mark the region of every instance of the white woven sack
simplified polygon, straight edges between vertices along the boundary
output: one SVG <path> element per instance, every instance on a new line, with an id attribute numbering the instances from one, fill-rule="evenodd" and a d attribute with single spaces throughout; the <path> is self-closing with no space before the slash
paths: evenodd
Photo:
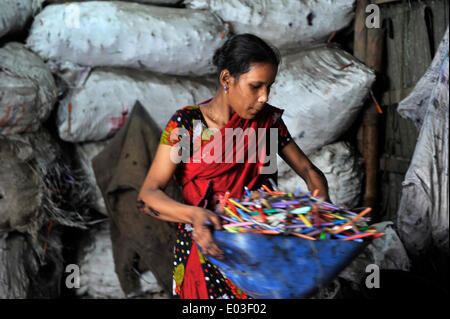
<path id="1" fill-rule="evenodd" d="M 159 75 L 127 69 L 98 69 L 91 72 L 84 84 L 79 88 L 72 90 L 59 104 L 57 116 L 59 136 L 64 140 L 71 142 L 99 141 L 111 136 L 124 124 L 136 101 L 138 99 L 162 130 L 174 112 L 181 107 L 201 102 L 215 95 L 215 86 L 207 82 L 201 82 L 189 79 Z M 71 105 L 71 111 L 69 114 L 69 105 Z"/>
<path id="2" fill-rule="evenodd" d="M 351 208 L 357 207 L 360 202 L 364 175 L 362 158 L 345 142 L 337 142 L 323 147 L 309 156 L 309 159 L 324 173 L 328 183 L 330 200 L 335 204 L 342 207 Z M 282 159 L 278 160 L 279 173 L 278 184 L 281 189 L 287 192 L 295 192 L 298 186 L 303 192 L 308 191 L 306 184 Z"/>
<path id="3" fill-rule="evenodd" d="M 22 30 L 26 25 L 29 20 L 39 9 L 41 5 L 44 0 L 2 0 L 0 3 L 0 38 L 5 35 L 9 33 Z"/>
<path id="4" fill-rule="evenodd" d="M 269 103 L 285 110 L 283 118 L 291 134 L 304 152 L 310 154 L 321 147 L 337 140 L 351 125 L 360 111 L 364 101 L 375 78 L 373 71 L 361 63 L 350 54 L 340 49 L 323 46 L 293 54 L 284 56 L 275 82 L 272 88 Z"/>
<path id="5" fill-rule="evenodd" d="M 48 6 L 36 17 L 27 40 L 27 46 L 44 58 L 71 62 L 86 66 L 102 66 L 129 67 L 161 73 L 177 75 L 201 75 L 213 73 L 212 57 L 216 48 L 220 47 L 224 42 L 227 34 L 225 26 L 220 19 L 211 13 L 204 11 L 179 8 L 160 7 L 135 3 L 112 1 L 93 1 L 76 3 L 70 5 L 58 4 Z"/>
<path id="6" fill-rule="evenodd" d="M 140 290 L 134 292 L 128 296 L 125 295 L 121 288 L 115 269 L 109 227 L 109 222 L 101 224 L 99 227 L 93 228 L 87 233 L 81 244 L 81 248 L 78 257 L 78 264 L 80 268 L 80 287 L 75 290 L 77 296 L 84 298 L 97 298 L 99 299 L 112 298 L 116 299 L 130 297 L 139 297 L 151 293 L 161 293 L 162 289 L 151 271 L 140 274 L 136 268 L 135 271 L 139 273 L 140 281 Z"/>
<path id="7" fill-rule="evenodd" d="M 230 23 L 235 33 L 252 33 L 268 41 L 282 50 L 308 47 L 314 44 L 323 43 L 328 39 L 333 32 L 342 29 L 351 23 L 354 15 L 353 0 L 251 0 L 184 0 L 188 7 L 209 10 L 221 17 L 223 21 Z"/>

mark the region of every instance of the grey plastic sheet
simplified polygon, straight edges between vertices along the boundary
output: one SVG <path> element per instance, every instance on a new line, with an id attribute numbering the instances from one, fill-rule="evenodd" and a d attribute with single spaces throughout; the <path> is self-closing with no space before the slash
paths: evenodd
<path id="1" fill-rule="evenodd" d="M 399 104 L 398 110 L 401 116 L 414 120 L 420 131 L 419 136 L 411 162 L 402 185 L 402 195 L 398 211 L 397 223 L 400 236 L 409 252 L 415 255 L 421 255 L 429 248 L 434 247 L 448 254 L 449 243 L 448 230 L 449 222 L 448 189 L 448 149 L 449 127 L 449 98 L 448 94 L 449 86 L 449 36 L 448 29 L 434 58 L 430 67 L 409 96 Z"/>

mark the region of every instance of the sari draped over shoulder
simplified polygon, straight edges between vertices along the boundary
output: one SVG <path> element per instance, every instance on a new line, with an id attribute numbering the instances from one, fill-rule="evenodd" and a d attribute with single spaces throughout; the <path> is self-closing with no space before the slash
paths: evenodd
<path id="1" fill-rule="evenodd" d="M 217 195 L 223 195 L 226 191 L 230 191 L 230 197 L 241 198 L 245 186 L 252 189 L 266 182 L 270 178 L 276 180 L 276 171 L 269 174 L 262 174 L 262 169 L 268 158 L 266 154 L 270 130 L 282 116 L 283 110 L 267 104 L 253 120 L 242 119 L 235 112 L 229 122 L 205 144 L 200 147 L 190 158 L 189 162 L 185 164 L 181 174 L 177 177 L 183 188 L 183 198 L 185 203 L 197 206 L 210 204 L 214 196 L 217 200 Z M 256 141 L 256 148 L 252 148 L 251 137 Z M 234 137 L 230 132 L 239 129 Z M 208 154 L 212 155 L 208 161 L 204 160 Z M 210 149 L 219 150 L 217 154 Z M 248 138 L 243 138 L 246 133 Z M 244 160 L 238 161 L 239 158 Z"/>
<path id="2" fill-rule="evenodd" d="M 230 197 L 241 198 L 244 191 L 244 186 L 253 189 L 267 182 L 268 177 L 276 180 L 276 151 L 274 155 L 275 165 L 275 171 L 267 174 L 263 170 L 267 157 L 266 153 L 267 149 L 274 150 L 270 146 L 270 128 L 275 128 L 284 110 L 266 104 L 253 120 L 244 120 L 235 113 L 227 124 L 220 130 L 205 144 L 200 143 L 187 162 L 183 164 L 176 174 L 177 180 L 181 184 L 183 199 L 186 204 L 206 207 L 214 211 L 216 203 L 226 191 L 230 191 Z M 174 294 L 183 299 L 238 298 L 248 298 L 248 296 L 237 287 L 214 265 L 201 253 L 192 237 L 192 225 L 186 224 L 179 224 L 175 249 L 174 272 Z M 275 143 L 277 143 L 278 133 L 276 133 Z M 234 137 L 230 132 L 237 133 Z"/>

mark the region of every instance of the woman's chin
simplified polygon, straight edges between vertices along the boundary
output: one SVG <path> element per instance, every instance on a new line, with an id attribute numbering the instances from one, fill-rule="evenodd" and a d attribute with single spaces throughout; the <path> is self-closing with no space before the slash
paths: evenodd
<path id="1" fill-rule="evenodd" d="M 246 116 L 243 118 L 248 119 L 253 119 L 257 116 L 259 112 L 247 112 Z"/>

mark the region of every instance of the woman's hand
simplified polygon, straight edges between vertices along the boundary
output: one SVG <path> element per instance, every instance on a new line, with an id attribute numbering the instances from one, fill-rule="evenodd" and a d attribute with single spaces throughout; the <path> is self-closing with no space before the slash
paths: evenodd
<path id="1" fill-rule="evenodd" d="M 223 257 L 223 252 L 216 244 L 213 239 L 212 234 L 210 227 L 213 226 L 216 230 L 220 230 L 222 228 L 219 217 L 210 210 L 199 207 L 194 207 L 192 214 L 192 224 L 194 229 L 193 234 L 193 238 L 196 242 L 202 249 L 202 253 L 208 254 L 219 259 Z"/>
<path id="2" fill-rule="evenodd" d="M 297 145 L 294 140 L 292 140 L 282 149 L 281 156 L 286 162 L 306 183 L 308 188 L 312 193 L 316 190 L 320 191 L 316 194 L 325 201 L 331 203 L 329 196 L 328 187 L 327 181 L 324 174 L 315 166 Z"/>

